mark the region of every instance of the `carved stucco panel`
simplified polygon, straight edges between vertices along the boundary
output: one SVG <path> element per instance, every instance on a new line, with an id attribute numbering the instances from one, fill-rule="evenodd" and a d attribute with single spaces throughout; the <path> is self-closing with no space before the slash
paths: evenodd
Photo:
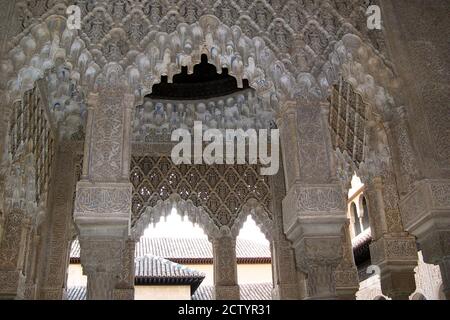
<path id="1" fill-rule="evenodd" d="M 22 237 L 23 221 L 25 217 L 23 212 L 19 210 L 12 210 L 6 217 L 4 229 L 0 245 L 0 268 L 4 270 L 15 270 L 18 266 L 20 255 L 20 245 L 23 245 Z"/>
<path id="2" fill-rule="evenodd" d="M 339 186 L 327 187 L 323 187 L 319 186 L 317 187 L 302 187 L 296 188 L 295 192 L 296 196 L 296 207 L 300 213 L 318 213 L 323 212 L 329 213 L 335 211 L 345 211 L 345 201 L 342 194 L 341 190 Z"/>
<path id="3" fill-rule="evenodd" d="M 127 95 L 124 87 L 121 87 L 116 84 L 106 84 L 101 87 L 98 97 L 93 108 L 93 124 L 91 137 L 91 148 L 90 152 L 91 156 L 89 170 L 91 179 L 99 181 L 110 181 L 122 176 L 123 162 L 124 143 L 131 143 L 131 141 L 124 141 L 124 131 L 125 127 L 131 126 L 131 123 L 125 123 L 125 109 L 131 108 L 135 97 Z"/>
<path id="4" fill-rule="evenodd" d="M 131 211 L 131 200 L 132 188 L 131 184 L 118 184 L 116 185 L 112 184 L 108 186 L 96 186 L 95 184 L 91 185 L 87 183 L 80 182 L 77 187 L 77 192 L 75 206 L 75 211 L 77 215 L 101 214 L 108 215 L 129 215 Z"/>
<path id="5" fill-rule="evenodd" d="M 398 261 L 411 262 L 415 264 L 417 263 L 417 249 L 414 237 L 396 237 L 386 236 L 376 241 L 371 243 L 370 248 L 372 263 L 376 265 L 388 261 Z"/>
<path id="6" fill-rule="evenodd" d="M 422 180 L 421 182 L 417 183 L 414 191 L 402 199 L 400 203 L 402 218 L 405 228 L 409 229 L 415 226 L 416 222 L 428 214 L 433 210 L 444 210 L 450 207 L 449 197 L 450 191 L 450 184 L 445 180 Z"/>
<path id="7" fill-rule="evenodd" d="M 233 286 L 237 285 L 237 263 L 235 249 L 236 251 L 236 240 L 230 237 L 221 237 L 213 240 L 214 258 L 214 281 L 216 286 Z"/>
<path id="8" fill-rule="evenodd" d="M 432 201 L 433 207 L 441 209 L 448 208 L 450 208 L 450 183 L 448 182 L 444 182 L 442 183 L 433 183 L 430 185 L 431 191 Z"/>
<path id="9" fill-rule="evenodd" d="M 326 138 L 328 128 L 324 127 L 322 110 L 319 105 L 303 106 L 299 102 L 297 114 L 297 131 L 300 172 L 300 178 L 303 183 L 325 183 L 329 181 L 331 176 L 330 170 L 329 153 L 328 147 L 326 143 Z"/>

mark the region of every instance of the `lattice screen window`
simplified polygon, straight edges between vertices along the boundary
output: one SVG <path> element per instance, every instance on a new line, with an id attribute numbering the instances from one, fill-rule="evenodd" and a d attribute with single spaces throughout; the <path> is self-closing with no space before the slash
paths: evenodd
<path id="1" fill-rule="evenodd" d="M 16 156 L 20 146 L 30 144 L 35 158 L 37 202 L 44 200 L 42 197 L 48 190 L 51 177 L 51 168 L 54 157 L 54 151 L 55 137 L 52 132 L 51 127 L 46 115 L 45 107 L 41 99 L 39 89 L 35 88 L 25 93 L 23 99 L 14 103 L 13 108 L 13 113 L 11 117 L 9 135 L 9 150 L 14 160 Z"/>
<path id="2" fill-rule="evenodd" d="M 249 199 L 254 198 L 266 211 L 270 212 L 272 197 L 269 185 L 269 177 L 259 175 L 259 165 L 174 165 L 168 156 L 153 157 L 149 156 L 132 156 L 131 181 L 133 185 L 132 218 L 132 226 L 138 220 L 147 207 L 154 207 L 159 200 L 165 201 L 173 193 L 178 194 L 184 201 L 191 200 L 195 206 L 202 207 L 219 227 L 225 225 L 231 227 L 241 208 Z"/>
<path id="3" fill-rule="evenodd" d="M 368 109 L 368 105 L 363 100 L 360 94 L 356 93 L 351 84 L 345 81 L 341 78 L 338 84 L 334 85 L 332 89 L 332 93 L 329 99 L 331 107 L 330 109 L 329 124 L 331 132 L 332 143 L 334 149 L 338 149 L 342 152 L 346 151 L 357 166 L 364 160 L 365 129 L 366 119 L 366 113 Z"/>

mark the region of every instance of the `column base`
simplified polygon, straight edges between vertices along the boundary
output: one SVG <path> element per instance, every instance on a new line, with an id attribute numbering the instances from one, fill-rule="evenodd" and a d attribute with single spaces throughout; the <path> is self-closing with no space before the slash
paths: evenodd
<path id="1" fill-rule="evenodd" d="M 417 250 L 414 236 L 404 235 L 399 235 L 385 234 L 383 237 L 377 240 L 370 245 L 370 251 L 373 264 L 378 266 L 380 270 L 380 278 L 382 293 L 394 300 L 408 300 L 410 296 L 416 289 L 414 270 L 418 262 Z"/>

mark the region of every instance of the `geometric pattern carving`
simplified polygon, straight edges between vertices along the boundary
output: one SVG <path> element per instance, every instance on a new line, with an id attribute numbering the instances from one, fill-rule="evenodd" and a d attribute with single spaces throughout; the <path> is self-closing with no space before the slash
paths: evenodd
<path id="1" fill-rule="evenodd" d="M 335 149 L 339 149 L 343 154 L 345 151 L 357 167 L 364 160 L 364 146 L 366 142 L 366 136 L 365 131 L 367 116 L 368 104 L 363 101 L 362 96 L 355 91 L 350 83 L 341 78 L 338 84 L 335 84 L 332 89 L 332 93 L 329 98 L 331 105 L 329 116 L 329 123 L 333 147 Z"/>
<path id="2" fill-rule="evenodd" d="M 42 77 L 39 73 L 45 71 L 49 63 L 16 63 L 24 57 L 33 57 L 42 46 L 49 41 L 66 53 L 65 60 L 71 62 L 63 65 L 56 64 L 51 73 L 57 72 L 59 77 L 51 76 L 53 83 L 49 99 L 57 116 L 58 123 L 64 123 L 64 135 L 80 138 L 83 134 L 86 112 L 81 93 L 91 87 L 95 79 L 108 62 L 119 62 L 126 71 L 129 82 L 133 84 L 136 94 L 147 92 L 162 73 L 170 76 L 183 64 L 189 64 L 198 58 L 198 45 L 204 46 L 206 30 L 201 30 L 204 26 L 199 24 L 192 26 L 188 24 L 210 15 L 218 18 L 221 27 L 214 34 L 214 45 L 219 51 L 211 50 L 210 55 L 215 55 L 217 65 L 226 64 L 232 73 L 258 82 L 258 86 L 271 90 L 273 85 L 287 87 L 283 95 L 292 95 L 290 83 L 295 81 L 293 75 L 298 75 L 303 78 L 302 73 L 317 74 L 324 66 L 336 43 L 346 34 L 351 33 L 366 41 L 380 32 L 369 31 L 363 22 L 366 21 L 365 10 L 367 4 L 356 1 L 314 1 L 308 0 L 270 1 L 264 0 L 228 1 L 216 0 L 212 1 L 186 0 L 169 1 L 161 0 L 122 0 L 113 2 L 104 0 L 41 1 L 16 0 L 13 12 L 15 17 L 6 30 L 9 38 L 7 49 L 14 58 L 4 62 L 4 66 L 12 72 L 5 73 L 5 79 L 16 78 L 16 72 L 23 73 L 25 81 L 20 80 L 16 87 L 29 88 L 36 78 Z M 65 8 L 72 3 L 81 7 L 82 29 L 77 32 L 64 31 Z M 247 62 L 250 57 L 259 66 L 269 66 L 262 79 L 259 75 L 259 70 Z M 48 30 L 60 26 L 61 34 L 52 40 L 55 30 Z M 234 59 L 233 46 L 239 49 L 238 59 Z M 241 59 L 244 59 L 246 73 L 242 73 Z M 34 26 L 40 30 L 29 37 Z M 251 39 L 256 36 L 258 41 L 248 41 L 247 36 Z M 166 52 L 169 42 L 171 54 Z M 35 34 L 44 35 L 35 39 Z"/>
<path id="3" fill-rule="evenodd" d="M 244 128 L 244 130 L 251 128 L 256 130 L 263 129 L 269 129 L 274 116 L 275 111 L 266 103 L 259 98 L 250 90 L 246 90 L 238 93 L 213 99 L 193 100 L 171 100 L 169 101 L 165 100 L 145 98 L 143 105 L 137 107 L 134 118 L 133 139 L 134 142 L 165 142 L 170 141 L 172 131 L 178 128 L 192 128 L 193 121 L 202 121 L 202 125 L 204 129 L 212 128 L 219 129 L 225 134 L 225 129 Z"/>
<path id="4" fill-rule="evenodd" d="M 270 216 L 272 196 L 269 185 L 269 177 L 259 175 L 259 166 L 246 164 L 240 165 L 202 165 L 174 165 L 169 156 L 132 156 L 131 181 L 133 186 L 132 207 L 132 226 L 138 220 L 147 207 L 154 207 L 161 201 L 165 201 L 173 194 L 177 194 L 185 201 L 191 201 L 194 206 L 203 208 L 218 227 L 225 226 L 232 227 L 236 218 L 244 205 L 251 199 L 255 199 Z"/>
<path id="5" fill-rule="evenodd" d="M 82 182 L 79 182 L 77 192 L 75 206 L 75 212 L 79 215 L 84 214 L 89 215 L 90 213 L 97 214 L 119 214 L 129 212 L 130 194 L 130 188 L 126 185 L 116 185 L 112 184 L 103 187 L 86 185 Z"/>
<path id="6" fill-rule="evenodd" d="M 25 93 L 22 100 L 14 103 L 10 120 L 9 135 L 9 151 L 13 160 L 21 149 L 30 146 L 35 159 L 36 195 L 36 200 L 37 204 L 41 200 L 45 201 L 47 199 L 41 199 L 43 195 L 47 193 L 50 182 L 52 165 L 54 154 L 55 137 L 48 120 L 47 109 L 43 102 L 39 89 L 37 87 Z"/>
<path id="7" fill-rule="evenodd" d="M 363 2 L 342 0 L 316 2 L 309 0 L 271 1 L 263 0 L 218 0 L 210 1 L 188 0 L 169 1 L 161 0 L 126 0 L 111 1 L 75 0 L 68 3 L 80 6 L 82 13 L 82 37 L 92 47 L 105 43 L 105 55 L 119 59 L 124 59 L 129 51 L 139 47 L 150 32 L 174 32 L 180 23 L 192 24 L 201 16 L 207 14 L 215 15 L 228 26 L 239 25 L 249 37 L 261 36 L 281 59 L 295 53 L 292 49 L 294 36 L 304 40 L 304 48 L 314 57 L 321 53 L 334 41 L 347 32 L 357 34 L 370 41 L 375 49 L 384 51 L 384 40 L 381 32 L 367 30 L 365 10 L 369 4 Z M 14 10 L 15 19 L 9 29 L 10 36 L 20 39 L 19 35 L 50 15 L 65 14 L 64 4 L 56 1 L 18 0 Z M 123 36 L 111 36 L 120 28 Z M 324 63 L 319 59 L 310 59 L 314 63 Z M 290 64 L 291 68 L 302 67 Z"/>

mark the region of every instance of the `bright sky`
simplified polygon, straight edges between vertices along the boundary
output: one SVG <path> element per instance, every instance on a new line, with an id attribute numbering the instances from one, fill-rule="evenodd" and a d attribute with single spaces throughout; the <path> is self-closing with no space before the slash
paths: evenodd
<path id="1" fill-rule="evenodd" d="M 144 232 L 144 237 L 155 237 L 178 238 L 208 238 L 199 225 L 193 225 L 186 217 L 184 222 L 183 219 L 177 212 L 175 207 L 165 220 L 163 217 L 154 227 L 151 223 Z M 268 241 L 255 222 L 249 215 L 241 230 L 239 236 L 239 238 L 251 240 L 268 244 Z"/>

